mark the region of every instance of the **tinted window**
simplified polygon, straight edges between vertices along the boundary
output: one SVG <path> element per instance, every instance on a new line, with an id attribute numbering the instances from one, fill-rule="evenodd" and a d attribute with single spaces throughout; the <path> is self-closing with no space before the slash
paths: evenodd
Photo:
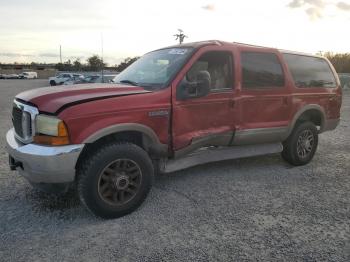
<path id="1" fill-rule="evenodd" d="M 284 86 L 284 77 L 282 67 L 276 55 L 271 53 L 246 52 L 242 52 L 241 56 L 242 74 L 242 84 L 243 88 L 259 88 L 280 87 Z"/>
<path id="2" fill-rule="evenodd" d="M 233 81 L 232 76 L 232 57 L 229 52 L 217 51 L 211 51 L 204 54 L 192 65 L 191 69 L 187 72 L 186 76 L 186 80 L 190 82 L 196 81 L 197 74 L 201 71 L 209 71 L 211 78 L 211 91 L 216 91 L 224 89 L 232 89 L 232 85 Z"/>
<path id="3" fill-rule="evenodd" d="M 301 88 L 314 87 L 336 87 L 336 83 L 335 78 L 333 74 L 327 61 L 321 58 L 306 56 L 290 54 L 284 54 L 284 57 L 294 80 L 296 86 Z"/>

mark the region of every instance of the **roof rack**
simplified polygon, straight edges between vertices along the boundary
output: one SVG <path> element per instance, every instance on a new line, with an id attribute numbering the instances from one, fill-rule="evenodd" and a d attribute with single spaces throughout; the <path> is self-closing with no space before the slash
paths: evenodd
<path id="1" fill-rule="evenodd" d="M 275 49 L 277 48 L 271 47 L 269 47 L 257 45 L 250 44 L 238 42 L 233 42 L 231 43 L 242 45 L 248 46 L 262 48 L 266 48 Z"/>
<path id="2" fill-rule="evenodd" d="M 278 50 L 282 53 L 285 53 L 299 55 L 307 56 L 318 57 L 323 57 L 321 56 L 316 54 L 316 55 L 309 53 L 297 51 L 288 50 L 284 49 L 280 49 Z"/>

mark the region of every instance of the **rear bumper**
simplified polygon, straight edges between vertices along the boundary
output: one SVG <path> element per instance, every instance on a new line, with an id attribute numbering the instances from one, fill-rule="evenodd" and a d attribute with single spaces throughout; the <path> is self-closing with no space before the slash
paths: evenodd
<path id="1" fill-rule="evenodd" d="M 33 144 L 23 144 L 16 140 L 14 134 L 14 130 L 10 129 L 7 133 L 6 138 L 6 148 L 10 158 L 10 165 L 12 169 L 17 169 L 22 176 L 32 183 L 66 183 L 73 182 L 75 177 L 75 167 L 79 156 L 84 146 L 84 144 L 61 146 L 45 146 Z"/>
<path id="2" fill-rule="evenodd" d="M 327 119 L 325 122 L 324 126 L 322 130 L 322 132 L 326 131 L 330 131 L 335 129 L 338 125 L 340 121 L 340 118 L 336 118 L 338 119 Z"/>

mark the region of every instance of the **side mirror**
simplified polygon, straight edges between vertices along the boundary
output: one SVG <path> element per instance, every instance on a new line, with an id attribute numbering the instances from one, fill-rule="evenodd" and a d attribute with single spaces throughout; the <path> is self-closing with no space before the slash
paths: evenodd
<path id="1" fill-rule="evenodd" d="M 207 71 L 199 71 L 197 75 L 196 76 L 196 81 L 190 82 L 186 80 L 187 79 L 182 80 L 177 89 L 177 100 L 184 100 L 192 98 L 196 98 L 203 97 L 209 94 L 210 90 L 210 86 L 211 80 L 210 73 Z"/>

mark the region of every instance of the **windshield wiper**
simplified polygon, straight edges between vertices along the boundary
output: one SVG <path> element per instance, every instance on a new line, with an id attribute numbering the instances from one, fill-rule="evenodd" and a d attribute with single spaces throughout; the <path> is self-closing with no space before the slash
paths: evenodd
<path id="1" fill-rule="evenodd" d="M 138 86 L 138 83 L 134 81 L 128 80 L 120 80 L 119 83 L 123 83 L 133 85 L 134 86 Z"/>

